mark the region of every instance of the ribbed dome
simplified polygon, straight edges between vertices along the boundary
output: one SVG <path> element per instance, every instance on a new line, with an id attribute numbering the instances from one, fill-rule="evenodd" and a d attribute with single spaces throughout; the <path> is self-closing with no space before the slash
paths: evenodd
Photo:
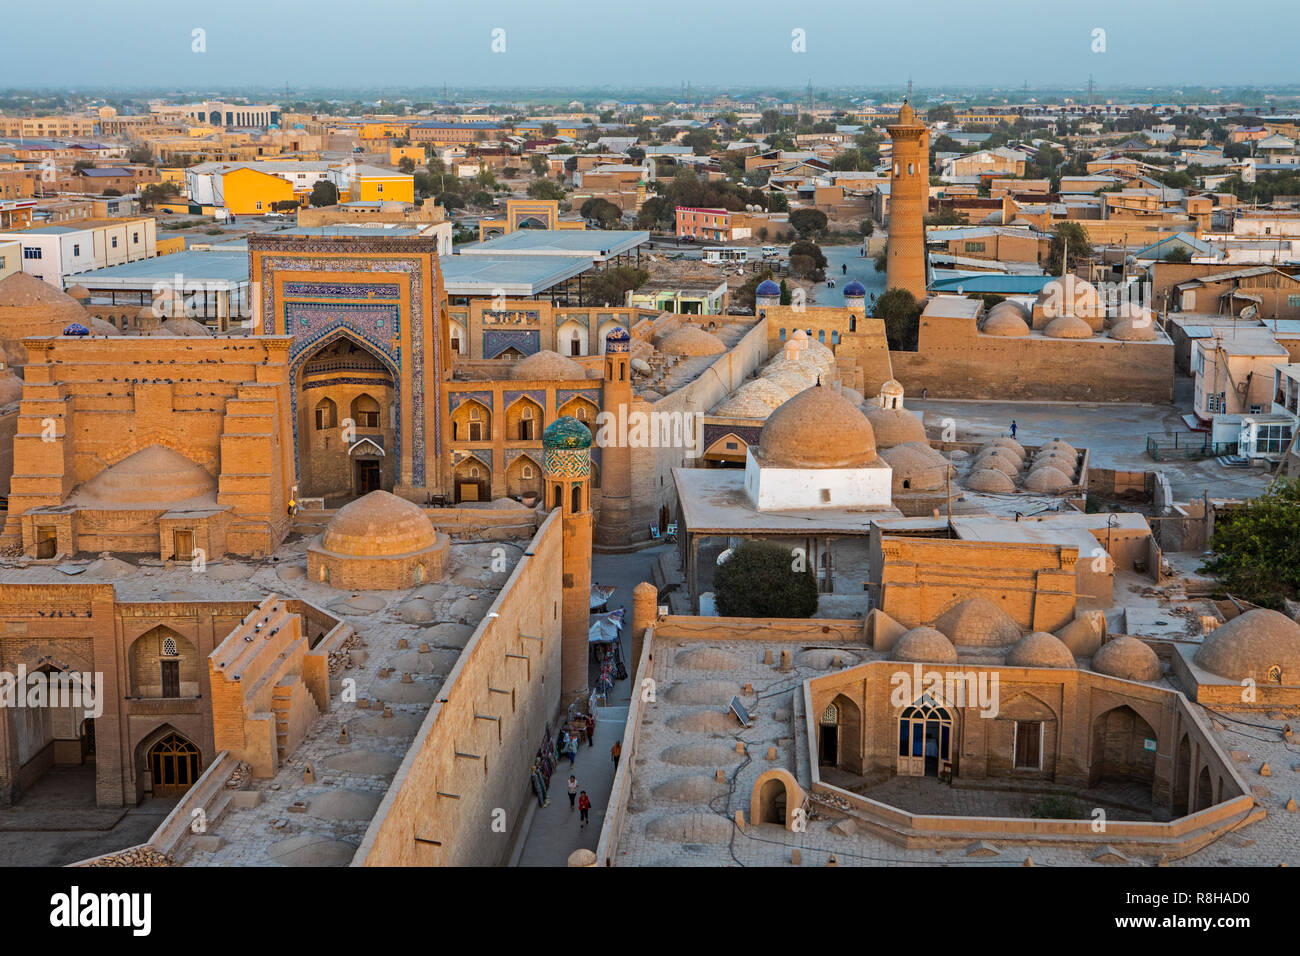
<path id="1" fill-rule="evenodd" d="M 1014 306 L 1006 310 L 1002 310 L 1003 305 L 1008 307 L 1011 303 L 1003 302 L 994 307 L 984 321 L 980 329 L 983 334 L 1002 337 L 1019 337 L 1028 336 L 1030 331 L 1029 325 Z"/>
<path id="2" fill-rule="evenodd" d="M 890 655 L 892 661 L 926 663 L 953 663 L 957 661 L 957 652 L 952 642 L 941 632 L 931 627 L 921 626 L 908 631 L 897 640 Z"/>
<path id="3" fill-rule="evenodd" d="M 879 404 L 873 403 L 866 408 L 866 415 L 872 426 L 878 448 L 889 448 L 911 442 L 925 443 L 928 439 L 922 421 L 918 415 L 904 407 L 882 408 Z"/>
<path id="4" fill-rule="evenodd" d="M 806 390 L 787 401 L 768 418 L 762 429 L 759 445 L 762 464 L 788 468 L 853 468 L 875 463 L 878 459 L 872 425 L 860 410 L 830 387 L 818 386 Z"/>
<path id="5" fill-rule="evenodd" d="M 703 356 L 720 354 L 726 351 L 726 345 L 712 333 L 691 325 L 684 325 L 666 335 L 659 343 L 659 350 L 667 354 L 686 356 Z"/>
<path id="6" fill-rule="evenodd" d="M 931 491 L 943 488 L 951 466 L 943 456 L 934 450 L 924 441 L 910 441 L 883 450 L 880 455 L 892 468 L 892 490 L 896 494 L 920 491 Z"/>
<path id="7" fill-rule="evenodd" d="M 1252 609 L 1227 622 L 1208 635 L 1194 657 L 1196 665 L 1221 677 L 1239 681 L 1250 678 L 1260 683 L 1300 684 L 1300 625 L 1279 612 L 1268 609 Z M 1276 678 L 1269 673 L 1273 667 L 1281 672 Z"/>
<path id="8" fill-rule="evenodd" d="M 1007 437 L 999 437 L 988 443 L 984 448 L 995 447 L 1002 447 L 1011 450 L 1018 458 L 1023 459 L 1026 453 L 1024 447 L 1014 439 Z"/>
<path id="9" fill-rule="evenodd" d="M 131 455 L 101 472 L 84 485 L 84 493 L 98 501 L 111 504 L 166 504 L 215 495 L 216 481 L 206 470 L 178 452 L 160 445 L 152 445 Z"/>
<path id="10" fill-rule="evenodd" d="M 991 494 L 1014 494 L 1017 488 L 1011 478 L 1002 472 L 991 468 L 985 468 L 972 471 L 965 481 L 965 485 L 969 490 Z"/>
<path id="11" fill-rule="evenodd" d="M 607 345 L 613 343 L 629 342 L 631 337 L 629 331 L 621 326 L 617 326 L 606 334 L 605 339 Z"/>
<path id="12" fill-rule="evenodd" d="M 510 378 L 514 380 L 572 380 L 586 378 L 586 373 L 581 365 L 569 358 L 550 350 L 541 350 L 517 362 L 510 370 Z"/>
<path id="13" fill-rule="evenodd" d="M 939 616 L 935 622 L 935 627 L 949 637 L 956 646 L 1002 646 L 1015 643 L 1021 639 L 1021 630 L 1014 620 L 1000 607 L 987 598 L 977 595 L 957 603 Z"/>
<path id="14" fill-rule="evenodd" d="M 437 537 L 434 527 L 418 506 L 386 491 L 376 490 L 344 506 L 328 524 L 322 536 L 322 546 L 327 551 L 346 556 L 374 557 L 408 554 L 431 546 Z"/>
<path id="15" fill-rule="evenodd" d="M 741 418 L 766 418 L 792 397 L 785 389 L 761 377 L 746 383 L 738 389 L 722 404 L 713 410 L 712 415 Z"/>
<path id="16" fill-rule="evenodd" d="M 756 296 L 780 296 L 780 286 L 774 281 L 770 279 L 766 279 L 759 284 L 755 291 Z"/>
<path id="17" fill-rule="evenodd" d="M 1048 337 L 1060 339 L 1083 339 L 1092 338 L 1093 330 L 1086 320 L 1070 315 L 1066 315 L 1052 320 L 1044 329 L 1044 334 Z"/>
<path id="18" fill-rule="evenodd" d="M 1046 465 L 1030 472 L 1025 479 L 1024 484 L 1027 490 L 1042 493 L 1057 493 L 1072 486 L 1074 480 L 1052 465 Z"/>
<path id="19" fill-rule="evenodd" d="M 1140 319 L 1126 318 L 1118 321 L 1111 327 L 1108 334 L 1111 338 L 1122 341 L 1153 341 L 1158 337 L 1154 324 L 1150 319 Z"/>
<path id="20" fill-rule="evenodd" d="M 1092 657 L 1092 669 L 1099 673 L 1122 679 L 1148 682 L 1160 679 L 1162 671 L 1158 657 L 1146 643 L 1129 636 L 1121 636 L 1104 644 Z"/>
<path id="21" fill-rule="evenodd" d="M 1047 632 L 1035 631 L 1023 638 L 1012 647 L 1006 658 L 1006 664 L 1010 666 L 1028 667 L 1073 668 L 1077 666 L 1074 657 L 1067 646 L 1055 636 Z"/>
<path id="22" fill-rule="evenodd" d="M 843 295 L 846 297 L 865 297 L 866 293 L 866 288 L 862 283 L 855 279 L 843 287 Z"/>
<path id="23" fill-rule="evenodd" d="M 1063 316 L 1074 316 L 1083 319 L 1100 318 L 1103 314 L 1099 295 L 1097 289 L 1089 283 L 1070 274 L 1052 280 L 1046 284 L 1040 293 L 1037 300 L 1043 307 L 1044 315 L 1051 319 Z"/>

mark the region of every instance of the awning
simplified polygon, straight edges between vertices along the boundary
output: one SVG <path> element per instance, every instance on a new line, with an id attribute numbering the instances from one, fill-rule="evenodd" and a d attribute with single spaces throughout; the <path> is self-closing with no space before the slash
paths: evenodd
<path id="1" fill-rule="evenodd" d="M 589 629 L 589 643 L 608 643 L 616 641 L 623 625 L 623 609 L 617 611 L 591 617 Z"/>
<path id="2" fill-rule="evenodd" d="M 592 609 L 607 605 L 609 598 L 616 592 L 616 587 L 612 586 L 607 587 L 598 585 L 593 585 L 591 589 L 589 609 Z"/>

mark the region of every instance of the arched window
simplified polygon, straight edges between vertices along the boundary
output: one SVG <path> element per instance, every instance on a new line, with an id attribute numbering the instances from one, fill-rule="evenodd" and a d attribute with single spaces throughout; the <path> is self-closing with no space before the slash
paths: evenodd
<path id="1" fill-rule="evenodd" d="M 576 513 L 582 510 L 582 492 L 581 485 L 573 485 L 571 495 L 571 510 Z"/>
<path id="2" fill-rule="evenodd" d="M 830 703 L 823 712 L 820 719 L 821 725 L 834 725 L 839 723 L 839 714 L 837 706 L 833 703 Z"/>
<path id="3" fill-rule="evenodd" d="M 786 329 L 782 327 L 779 331 L 779 337 L 780 341 L 784 342 L 786 338 Z"/>
<path id="4" fill-rule="evenodd" d="M 328 398 L 324 398 L 315 405 L 315 426 L 318 431 L 335 427 L 337 423 L 337 408 L 335 402 Z"/>
<path id="5" fill-rule="evenodd" d="M 532 479 L 534 476 L 534 472 L 531 465 L 523 465 L 521 472 L 523 479 Z"/>
<path id="6" fill-rule="evenodd" d="M 173 657 L 178 656 L 178 648 L 175 639 L 169 636 L 164 638 L 162 645 L 162 655 L 168 657 Z"/>
<path id="7" fill-rule="evenodd" d="M 373 397 L 363 393 L 352 402 L 352 415 L 357 427 L 375 429 L 379 427 L 380 405 Z"/>
<path id="8" fill-rule="evenodd" d="M 824 344 L 825 342 L 825 329 L 821 330 L 818 330 L 818 339 L 819 343 Z"/>
<path id="9" fill-rule="evenodd" d="M 856 315 L 850 315 L 849 326 L 849 332 L 856 332 Z"/>
<path id="10" fill-rule="evenodd" d="M 840 333 L 836 330 L 832 330 L 832 345 L 838 345 L 840 341 Z"/>
<path id="11" fill-rule="evenodd" d="M 553 503 L 552 507 L 562 507 L 562 486 L 556 483 L 553 487 Z"/>

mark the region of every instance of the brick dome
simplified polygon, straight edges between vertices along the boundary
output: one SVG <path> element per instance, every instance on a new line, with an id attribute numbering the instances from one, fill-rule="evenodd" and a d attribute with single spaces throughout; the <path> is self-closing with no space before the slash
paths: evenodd
<path id="1" fill-rule="evenodd" d="M 924 443 L 928 441 L 924 426 L 919 416 L 904 407 L 883 408 L 873 402 L 866 410 L 866 415 L 871 424 L 879 448 L 890 448 L 908 443 L 917 442 Z"/>
<path id="2" fill-rule="evenodd" d="M 1108 334 L 1111 338 L 1122 341 L 1153 341 L 1158 337 L 1153 321 L 1149 318 L 1138 319 L 1130 318 L 1125 318 L 1116 322 L 1110 329 Z"/>
<path id="3" fill-rule="evenodd" d="M 896 641 L 889 658 L 894 661 L 924 663 L 953 663 L 957 661 L 957 652 L 953 644 L 944 634 L 932 627 L 921 626 L 908 631 Z"/>
<path id="4" fill-rule="evenodd" d="M 6 365 L 23 367 L 28 361 L 27 349 L 22 343 L 22 338 L 38 336 L 60 336 L 65 328 L 73 324 L 86 325 L 90 317 L 84 307 L 69 295 L 38 278 L 23 272 L 16 272 L 0 281 L 0 345 L 3 349 Z"/>
<path id="5" fill-rule="evenodd" d="M 349 556 L 380 556 L 408 554 L 432 546 L 436 540 L 436 531 L 419 506 L 385 491 L 376 490 L 344 506 L 328 524 L 322 536 L 322 545 L 326 551 Z"/>
<path id="6" fill-rule="evenodd" d="M 765 419 L 791 397 L 786 389 L 763 378 L 759 378 L 748 382 L 735 391 L 727 400 L 713 410 L 713 415 L 727 417 Z"/>
<path id="7" fill-rule="evenodd" d="M 1018 458 L 1023 459 L 1026 453 L 1024 447 L 1014 439 L 1004 436 L 995 439 L 984 446 L 981 451 L 988 448 L 1001 447 L 1011 450 Z"/>
<path id="8" fill-rule="evenodd" d="M 909 441 L 883 450 L 880 455 L 892 468 L 892 490 L 894 494 L 943 489 L 951 464 L 925 441 Z"/>
<path id="9" fill-rule="evenodd" d="M 0 407 L 8 405 L 21 399 L 23 385 L 22 380 L 9 369 L 0 369 Z"/>
<path id="10" fill-rule="evenodd" d="M 1030 331 L 1029 326 L 1018 306 L 1009 302 L 1000 302 L 990 310 L 981 327 L 980 331 L 987 335 L 1006 337 L 1018 337 L 1027 336 Z"/>
<path id="11" fill-rule="evenodd" d="M 875 440 L 870 422 L 858 408 L 830 387 L 816 386 L 805 390 L 787 401 L 769 416 L 762 429 L 758 453 L 764 465 L 789 468 L 854 468 L 878 462 Z"/>
<path id="12" fill-rule="evenodd" d="M 951 607 L 936 619 L 935 626 L 958 646 L 1002 646 L 1018 642 L 1022 636 L 1020 628 L 1007 612 L 987 598 L 977 595 L 960 602 Z"/>
<path id="13" fill-rule="evenodd" d="M 510 378 L 516 380 L 570 380 L 587 378 L 586 371 L 580 364 L 551 350 L 541 350 L 517 362 L 510 370 Z"/>
<path id="14" fill-rule="evenodd" d="M 712 333 L 691 325 L 684 325 L 665 336 L 659 343 L 659 350 L 667 354 L 691 357 L 720 354 L 726 351 L 726 345 Z"/>
<path id="15" fill-rule="evenodd" d="M 1094 331 L 1087 321 L 1072 315 L 1066 315 L 1054 319 L 1045 327 L 1044 334 L 1048 337 L 1060 339 L 1084 339 L 1091 338 Z"/>
<path id="16" fill-rule="evenodd" d="M 1022 468 L 1022 462 L 1007 449 L 995 449 L 988 452 L 979 454 L 972 463 L 972 470 L 992 469 L 1001 472 L 1011 478 L 1017 477 Z"/>
<path id="17" fill-rule="evenodd" d="M 1050 319 L 1066 316 L 1073 316 L 1082 319 L 1100 318 L 1103 314 L 1100 297 L 1096 288 L 1089 283 L 1071 274 L 1052 279 L 1045 285 L 1038 297 L 1037 302 L 1042 305 L 1044 315 Z"/>
<path id="18" fill-rule="evenodd" d="M 127 457 L 101 472 L 83 486 L 84 493 L 100 503 L 121 505 L 166 504 L 214 496 L 217 482 L 205 469 L 175 450 L 159 445 L 151 445 Z"/>
<path id="19" fill-rule="evenodd" d="M 1261 608 L 1248 611 L 1220 626 L 1207 637 L 1194 656 L 1196 665 L 1219 676 L 1238 681 L 1250 678 L 1260 683 L 1300 684 L 1300 625 L 1277 611 Z M 1274 668 L 1281 672 L 1275 676 L 1269 673 Z"/>
<path id="20" fill-rule="evenodd" d="M 1002 472 L 991 468 L 983 468 L 971 472 L 965 482 L 965 486 L 972 491 L 994 494 L 1014 494 L 1017 488 L 1011 478 Z"/>
<path id="21" fill-rule="evenodd" d="M 1129 636 L 1121 636 L 1104 644 L 1092 657 L 1092 669 L 1099 673 L 1122 679 L 1148 682 L 1160 679 L 1162 672 L 1160 662 L 1154 651 L 1142 641 Z"/>
<path id="22" fill-rule="evenodd" d="M 1073 668 L 1077 666 L 1073 655 L 1065 644 L 1055 636 L 1047 632 L 1035 631 L 1023 638 L 1012 647 L 1007 656 L 1006 661 L 1007 666 L 1030 667 Z"/>
<path id="23" fill-rule="evenodd" d="M 1072 486 L 1073 479 L 1054 466 L 1049 464 L 1032 470 L 1026 478 L 1024 483 L 1027 490 L 1042 493 L 1058 493 Z"/>

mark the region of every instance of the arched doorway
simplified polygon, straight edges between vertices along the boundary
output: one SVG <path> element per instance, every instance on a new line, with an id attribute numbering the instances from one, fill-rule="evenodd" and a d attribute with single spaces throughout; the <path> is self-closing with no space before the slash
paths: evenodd
<path id="1" fill-rule="evenodd" d="M 147 765 L 152 783 L 152 790 L 155 796 L 178 796 L 186 792 L 199 778 L 201 761 L 199 751 L 187 738 L 173 730 L 159 738 L 147 751 Z"/>
<path id="2" fill-rule="evenodd" d="M 87 717 L 82 724 L 80 736 L 82 763 L 94 763 L 96 750 L 95 735 L 95 722 L 93 717 Z"/>
<path id="3" fill-rule="evenodd" d="M 491 479 L 491 472 L 486 464 L 471 456 L 458 463 L 453 470 L 453 477 L 456 504 L 467 501 L 485 501 L 490 499 Z"/>
<path id="4" fill-rule="evenodd" d="M 1190 812 L 1189 806 L 1191 766 L 1191 751 L 1189 735 L 1184 734 L 1177 749 L 1174 767 L 1171 807 L 1172 813 L 1176 816 L 1182 816 Z"/>
<path id="5" fill-rule="evenodd" d="M 818 762 L 824 766 L 831 766 L 853 773 L 861 773 L 861 729 L 860 710 L 856 704 L 845 695 L 839 693 L 824 709 L 819 719 L 818 742 Z"/>
<path id="6" fill-rule="evenodd" d="M 1129 705 L 1120 705 L 1098 716 L 1093 724 L 1093 748 L 1090 772 L 1090 785 L 1095 786 L 1109 780 L 1122 784 L 1138 782 L 1148 785 L 1154 784 L 1157 749 L 1157 736 L 1151 725 Z"/>
<path id="7" fill-rule="evenodd" d="M 393 370 L 378 354 L 357 340 L 345 335 L 330 339 L 304 357 L 296 375 L 298 473 L 300 497 L 350 498 L 380 488 L 390 491 L 396 482 L 397 420 L 397 391 Z"/>
<path id="8" fill-rule="evenodd" d="M 924 695 L 912 705 L 903 709 L 898 717 L 898 771 L 899 775 L 936 776 L 952 768 L 952 744 L 954 721 L 951 713 L 928 695 Z"/>
<path id="9" fill-rule="evenodd" d="M 1192 812 L 1198 812 L 1214 805 L 1213 784 L 1208 766 L 1201 768 L 1197 781 L 1195 804 L 1192 808 Z"/>

